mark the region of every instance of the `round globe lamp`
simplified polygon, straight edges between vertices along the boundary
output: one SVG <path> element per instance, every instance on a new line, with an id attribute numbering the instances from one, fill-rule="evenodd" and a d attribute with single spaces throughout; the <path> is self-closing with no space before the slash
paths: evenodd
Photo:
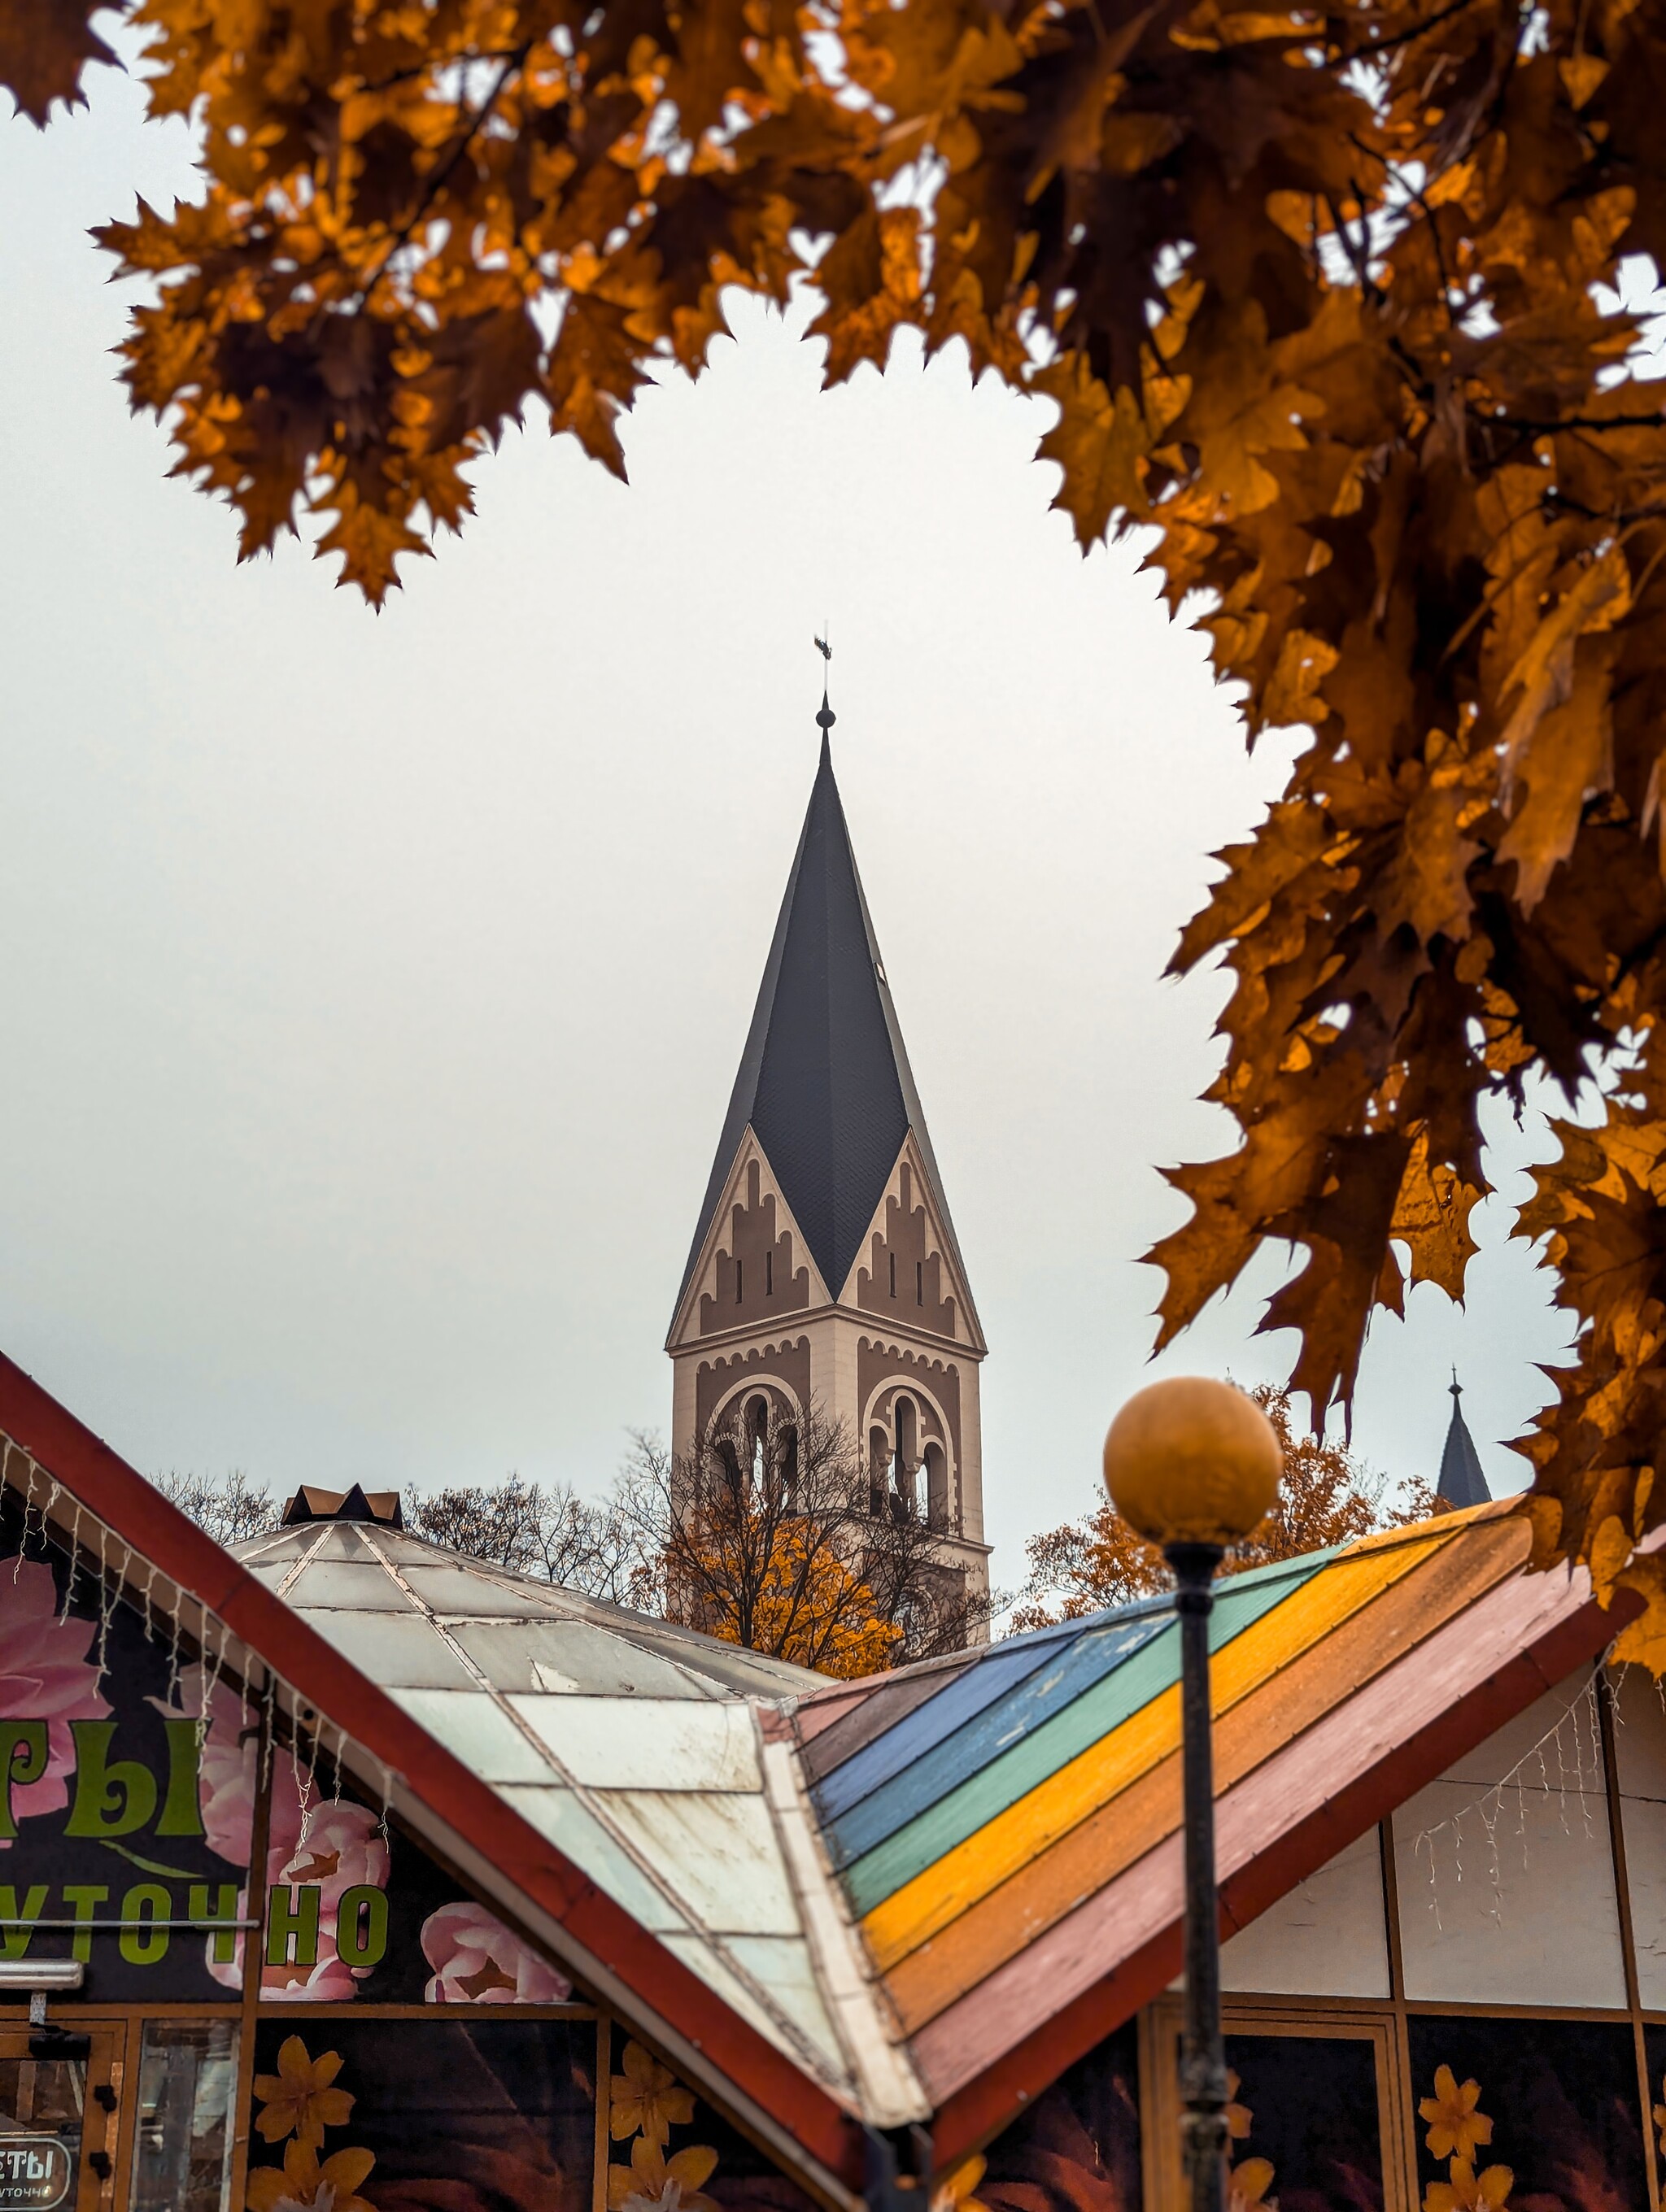
<path id="1" fill-rule="evenodd" d="M 1138 1533 L 1162 1548 L 1175 1576 L 1174 1603 L 1179 1618 L 1183 1791 L 1185 2012 L 1180 2070 L 1182 2152 L 1191 2212 L 1222 2212 L 1225 2202 L 1228 2085 L 1221 2032 L 1218 1899 L 1214 1836 L 1209 1643 L 1213 1577 L 1227 1548 L 1250 1534 L 1278 1503 L 1282 1452 L 1272 1425 L 1251 1398 L 1231 1385 L 1206 1377 L 1177 1377 L 1152 1383 L 1128 1401 L 1110 1427 L 1103 1452 L 1105 1485 L 1115 1509 Z"/>
<path id="2" fill-rule="evenodd" d="M 1161 1380 L 1140 1390 L 1125 1404 L 1110 1425 L 1104 1448 L 1104 1481 L 1115 1509 L 1140 1534 L 1164 1549 L 1177 1544 L 1225 1548 L 1248 1536 L 1276 1505 L 1283 1456 L 1276 1434 L 1263 1412 L 1243 1391 L 1213 1378 L 1186 1376 Z"/>

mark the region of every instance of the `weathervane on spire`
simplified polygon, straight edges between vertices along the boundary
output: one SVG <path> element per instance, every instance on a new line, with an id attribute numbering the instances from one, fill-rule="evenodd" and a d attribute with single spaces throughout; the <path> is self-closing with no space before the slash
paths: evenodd
<path id="1" fill-rule="evenodd" d="M 819 635 L 813 641 L 829 667 L 824 672 L 824 693 L 823 702 L 815 719 L 823 733 L 825 741 L 837 717 L 829 704 L 827 681 L 832 654 L 830 644 Z"/>

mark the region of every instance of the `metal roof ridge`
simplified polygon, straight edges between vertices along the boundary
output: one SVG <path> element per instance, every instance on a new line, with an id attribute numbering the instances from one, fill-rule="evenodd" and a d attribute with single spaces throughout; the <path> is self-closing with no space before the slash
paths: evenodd
<path id="1" fill-rule="evenodd" d="M 864 2118 L 874 2127 L 887 2128 L 930 2119 L 932 2106 L 893 2018 L 887 2016 L 841 1886 L 827 1863 L 821 1833 L 797 1749 L 789 1733 L 775 1734 L 763 1724 L 764 1701 L 749 1699 L 767 1805 L 799 1912 L 813 1977 L 856 2088 Z"/>

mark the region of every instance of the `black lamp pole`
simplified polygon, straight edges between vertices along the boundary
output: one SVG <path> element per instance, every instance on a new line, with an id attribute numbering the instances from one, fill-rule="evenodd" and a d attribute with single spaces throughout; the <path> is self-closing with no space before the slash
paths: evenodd
<path id="1" fill-rule="evenodd" d="M 1220 1545 L 1174 1541 L 1164 1548 L 1176 1578 L 1175 1601 L 1181 1637 L 1185 1894 L 1184 1953 L 1185 2008 L 1180 2073 L 1183 2158 L 1187 2175 L 1190 2212 L 1224 2212 L 1228 2092 L 1221 2025 L 1218 1894 L 1216 1876 L 1208 1628 L 1213 1604 L 1212 1580 L 1225 1554 Z"/>
<path id="2" fill-rule="evenodd" d="M 1284 1459 L 1277 1432 L 1252 1398 L 1230 1384 L 1201 1377 L 1171 1376 L 1147 1385 L 1123 1405 L 1107 1433 L 1102 1460 L 1111 1505 L 1138 1533 L 1161 1547 L 1174 1574 L 1181 1644 L 1185 1893 L 1185 2014 L 1181 2069 L 1182 2139 L 1190 2212 L 1225 2212 L 1229 2099 L 1221 2030 L 1209 1657 L 1213 1577 L 1228 1546 L 1254 1531 L 1277 1507 Z"/>

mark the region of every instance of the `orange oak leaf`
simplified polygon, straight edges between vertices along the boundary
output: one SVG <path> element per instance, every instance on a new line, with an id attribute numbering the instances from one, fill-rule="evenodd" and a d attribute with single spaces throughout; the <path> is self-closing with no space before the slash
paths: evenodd
<path id="1" fill-rule="evenodd" d="M 119 65 L 111 47 L 91 27 L 89 18 L 97 10 L 72 0 L 7 0 L 0 10 L 0 82 L 10 90 L 20 111 L 44 130 L 54 102 L 62 101 L 67 108 L 87 104 L 82 80 L 88 63 Z"/>

